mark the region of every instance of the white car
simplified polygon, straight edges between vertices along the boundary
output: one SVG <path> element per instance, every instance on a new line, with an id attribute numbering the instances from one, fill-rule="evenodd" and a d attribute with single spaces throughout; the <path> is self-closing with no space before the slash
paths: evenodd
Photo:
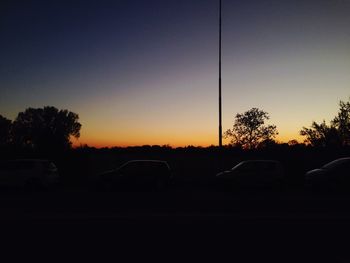
<path id="1" fill-rule="evenodd" d="M 30 189 L 35 189 L 46 188 L 55 184 L 58 183 L 59 179 L 58 169 L 54 163 L 47 160 L 35 159 L 21 159 L 17 160 L 13 160 L 0 162 L 0 186 L 5 187 L 24 187 Z"/>
<path id="2" fill-rule="evenodd" d="M 241 162 L 229 170 L 221 172 L 216 175 L 217 181 L 221 183 L 231 185 L 235 187 L 257 187 L 274 186 L 279 185 L 283 182 L 284 176 L 284 170 L 282 165 L 279 161 L 273 160 L 247 160 Z"/>

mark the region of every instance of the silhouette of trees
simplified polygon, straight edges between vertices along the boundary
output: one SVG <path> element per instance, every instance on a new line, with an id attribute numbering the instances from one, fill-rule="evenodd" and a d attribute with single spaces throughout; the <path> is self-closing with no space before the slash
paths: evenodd
<path id="1" fill-rule="evenodd" d="M 269 145 L 273 139 L 278 133 L 275 125 L 265 125 L 265 121 L 269 119 L 268 113 L 257 108 L 253 108 L 241 114 L 237 114 L 232 129 L 228 129 L 224 134 L 224 138 L 231 138 L 231 143 L 232 145 L 241 147 L 245 149 L 252 149 L 265 145 L 268 141 Z"/>
<path id="2" fill-rule="evenodd" d="M 305 136 L 306 136 L 306 138 L 304 142 L 311 145 L 315 147 L 319 147 L 340 146 L 340 143 L 341 144 L 337 129 L 333 126 L 331 125 L 327 125 L 324 120 L 322 123 L 318 124 L 317 122 L 313 122 L 310 128 L 303 127 L 301 131 L 300 130 L 300 135 Z"/>
<path id="3" fill-rule="evenodd" d="M 346 102 L 340 101 L 339 104 L 340 109 L 339 110 L 338 115 L 334 118 L 332 122 L 332 126 L 336 128 L 338 132 L 338 135 L 340 138 L 343 146 L 350 145 L 350 101 Z"/>
<path id="4" fill-rule="evenodd" d="M 291 139 L 293 140 L 289 140 L 287 144 L 290 146 L 295 146 L 299 145 L 299 142 L 295 139 Z"/>
<path id="5" fill-rule="evenodd" d="M 309 144 L 316 147 L 331 147 L 350 146 L 350 102 L 346 102 L 340 101 L 339 105 L 340 107 L 338 114 L 330 123 L 328 126 L 325 121 L 320 124 L 313 122 L 310 128 L 303 127 L 300 133 L 302 136 L 306 136 L 305 143 Z"/>
<path id="6" fill-rule="evenodd" d="M 6 118 L 1 115 L 0 116 L 0 146 L 8 145 L 10 142 L 10 134 L 12 122 Z"/>
<path id="7" fill-rule="evenodd" d="M 276 145 L 280 145 L 273 139 L 266 139 L 262 141 L 258 144 L 258 146 L 256 147 L 261 148 L 272 148 L 278 146 Z"/>
<path id="8" fill-rule="evenodd" d="M 62 150 L 70 148 L 71 144 L 70 140 L 71 136 L 78 138 L 80 134 L 81 125 L 78 121 L 79 118 L 77 114 L 66 110 L 58 110 L 56 107 L 46 106 L 47 107 L 34 109 L 35 108 L 29 108 L 24 111 L 19 113 L 12 126 L 12 133 L 14 142 L 21 147 L 29 147 L 41 151 L 48 152 L 58 150 Z"/>

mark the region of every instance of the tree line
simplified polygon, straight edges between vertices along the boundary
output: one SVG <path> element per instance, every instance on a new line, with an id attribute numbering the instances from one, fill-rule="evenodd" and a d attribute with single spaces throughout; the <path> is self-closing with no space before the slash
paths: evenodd
<path id="1" fill-rule="evenodd" d="M 301 135 L 306 136 L 305 142 L 313 146 L 320 147 L 333 147 L 350 146 L 350 101 L 347 102 L 341 101 L 339 103 L 339 110 L 337 116 L 327 124 L 323 119 L 323 123 L 312 122 L 311 127 L 309 128 L 304 127 L 300 132 Z"/>
<path id="2" fill-rule="evenodd" d="M 30 149 L 40 152 L 61 152 L 72 147 L 71 138 L 79 138 L 82 125 L 79 122 L 79 115 L 66 109 L 60 110 L 51 106 L 47 106 L 42 108 L 28 108 L 24 111 L 19 113 L 13 122 L 12 121 L 0 115 L 0 148 L 13 147 L 20 149 Z M 225 138 L 230 139 L 230 146 L 248 150 L 269 147 L 277 144 L 275 137 L 279 134 L 276 125 L 266 123 L 270 118 L 268 113 L 257 108 L 253 108 L 245 112 L 236 114 L 232 129 L 228 129 L 224 134 Z M 324 121 L 321 123 L 313 122 L 309 128 L 303 126 L 299 134 L 305 137 L 304 145 L 309 145 L 313 147 L 341 147 L 350 146 L 350 102 L 339 101 L 339 111 L 332 121 L 328 124 Z M 293 146 L 300 144 L 295 140 L 292 140 L 287 144 Z"/>
<path id="3" fill-rule="evenodd" d="M 230 143 L 231 145 L 245 149 L 254 149 L 271 145 L 276 143 L 275 138 L 278 133 L 276 125 L 268 125 L 264 123 L 269 119 L 269 114 L 266 112 L 257 108 L 253 108 L 243 113 L 236 115 L 232 129 L 228 129 L 224 134 L 225 138 L 231 139 Z M 313 121 L 310 128 L 302 127 L 300 135 L 305 136 L 304 144 L 316 147 L 339 147 L 350 146 L 350 102 L 339 101 L 339 111 L 332 121 L 328 125 L 324 120 L 321 124 Z M 291 140 L 288 145 L 295 145 L 299 143 L 295 140 Z"/>

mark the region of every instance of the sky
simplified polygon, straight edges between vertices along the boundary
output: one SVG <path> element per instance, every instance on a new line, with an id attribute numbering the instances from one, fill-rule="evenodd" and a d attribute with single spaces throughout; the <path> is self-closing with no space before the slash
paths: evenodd
<path id="1" fill-rule="evenodd" d="M 39 108 L 48 105 L 78 113 L 82 125 L 81 136 L 74 144 L 86 144 L 98 147 L 111 146 L 158 145 L 184 146 L 188 145 L 205 146 L 218 144 L 218 0 L 179 0 L 49 1 L 32 1 L 2 0 L 0 7 L 0 114 L 14 121 L 18 113 L 29 107 Z M 222 59 L 223 132 L 232 127 L 235 115 L 256 107 L 269 113 L 270 117 L 268 124 L 275 124 L 279 132 L 277 140 L 283 142 L 293 139 L 304 140 L 298 133 L 303 126 L 309 127 L 312 121 L 329 121 L 337 114 L 339 100 L 347 101 L 350 97 L 350 0 L 265 0 L 234 1 L 223 0 Z"/>

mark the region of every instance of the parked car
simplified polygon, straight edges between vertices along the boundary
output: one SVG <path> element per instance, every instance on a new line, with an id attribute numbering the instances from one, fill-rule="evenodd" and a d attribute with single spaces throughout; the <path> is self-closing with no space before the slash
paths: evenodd
<path id="1" fill-rule="evenodd" d="M 279 186 L 283 183 L 284 177 L 284 170 L 282 165 L 279 161 L 273 160 L 247 160 L 241 162 L 229 170 L 221 172 L 216 175 L 216 179 L 219 184 L 225 185 L 229 187 L 241 188 L 252 187 L 268 187 Z"/>
<path id="2" fill-rule="evenodd" d="M 305 187 L 316 190 L 350 190 L 350 157 L 346 157 L 344 158 L 340 158 L 330 162 L 326 164 L 320 168 L 308 171 L 305 175 Z"/>
<path id="3" fill-rule="evenodd" d="M 37 190 L 47 188 L 54 185 L 58 183 L 59 179 L 59 175 L 58 170 L 55 164 L 47 160 L 35 159 L 21 159 L 17 160 L 4 161 L 0 163 L 0 186 L 5 187 L 19 187 L 28 189 L 33 190 Z"/>
<path id="4" fill-rule="evenodd" d="M 108 189 L 129 190 L 161 190 L 167 187 L 172 180 L 172 176 L 170 168 L 167 162 L 158 160 L 133 160 L 129 161 L 118 168 L 114 170 L 105 172 L 99 175 L 101 184 L 103 188 Z"/>

